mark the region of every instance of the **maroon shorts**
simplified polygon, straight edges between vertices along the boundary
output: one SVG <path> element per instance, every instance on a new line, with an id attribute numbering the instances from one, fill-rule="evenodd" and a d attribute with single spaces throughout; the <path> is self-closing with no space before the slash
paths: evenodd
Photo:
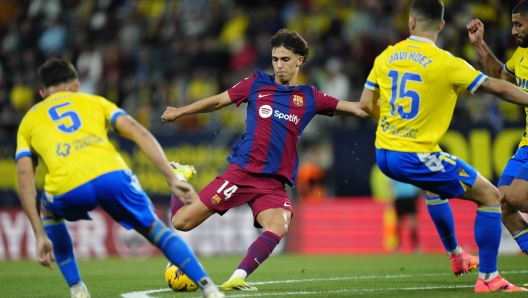
<path id="1" fill-rule="evenodd" d="M 281 208 L 293 212 L 290 200 L 285 189 L 284 179 L 280 179 L 281 176 L 275 176 L 264 174 L 251 173 L 232 163 L 224 173 L 216 178 L 198 193 L 201 200 L 212 212 L 222 215 L 230 209 L 241 205 L 247 203 L 252 210 L 253 214 L 255 227 L 262 228 L 256 221 L 256 216 L 262 211 L 273 208 Z"/>

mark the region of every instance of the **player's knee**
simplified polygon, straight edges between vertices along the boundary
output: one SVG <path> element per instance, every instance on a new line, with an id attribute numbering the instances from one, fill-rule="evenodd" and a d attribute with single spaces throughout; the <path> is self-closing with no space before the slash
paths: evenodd
<path id="1" fill-rule="evenodd" d="M 171 220 L 171 222 L 174 228 L 179 231 L 190 231 L 192 228 L 188 221 L 187 220 L 183 220 L 182 218 L 177 216 L 173 216 Z"/>
<path id="2" fill-rule="evenodd" d="M 268 230 L 281 238 L 285 237 L 288 232 L 288 225 L 286 224 L 282 224 L 284 225 L 272 225 Z"/>
<path id="3" fill-rule="evenodd" d="M 480 203 L 486 206 L 497 206 L 501 205 L 500 193 L 499 192 L 497 188 L 495 187 L 490 183 L 489 183 L 487 184 L 486 184 L 484 190 L 483 188 L 482 196 L 479 196 L 480 200 Z"/>

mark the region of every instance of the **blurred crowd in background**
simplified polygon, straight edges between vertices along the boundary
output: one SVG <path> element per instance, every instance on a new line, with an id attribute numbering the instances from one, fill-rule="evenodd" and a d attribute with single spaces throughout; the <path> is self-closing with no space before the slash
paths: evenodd
<path id="1" fill-rule="evenodd" d="M 216 130 L 220 127 L 240 130 L 244 128 L 244 109 L 226 109 L 216 113 L 183 118 L 173 125 L 161 124 L 160 117 L 166 106 L 181 106 L 224 91 L 257 69 L 272 73 L 268 39 L 282 27 L 298 31 L 310 45 L 311 57 L 301 71 L 298 83 L 314 84 L 319 90 L 341 99 L 357 101 L 375 57 L 387 46 L 407 37 L 410 0 L 301 0 L 295 1 L 261 0 L 242 1 L 232 0 L 1 0 L 0 5 L 0 136 L 12 136 L 26 110 L 40 100 L 36 69 L 48 57 L 68 58 L 78 69 L 82 91 L 103 96 L 116 103 L 156 134 L 169 134 L 179 130 Z M 445 27 L 436 45 L 466 60 L 478 69 L 482 68 L 467 36 L 466 23 L 475 17 L 485 23 L 485 40 L 499 59 L 506 62 L 518 45 L 511 35 L 511 10 L 518 1 L 480 0 L 475 1 L 445 0 Z M 504 103 L 488 95 L 469 96 L 461 93 L 454 122 L 488 123 L 498 130 L 507 122 L 524 123 L 524 113 L 521 108 Z M 355 122 L 348 120 L 318 121 L 314 124 L 318 131 L 332 125 L 370 125 L 365 122 Z"/>

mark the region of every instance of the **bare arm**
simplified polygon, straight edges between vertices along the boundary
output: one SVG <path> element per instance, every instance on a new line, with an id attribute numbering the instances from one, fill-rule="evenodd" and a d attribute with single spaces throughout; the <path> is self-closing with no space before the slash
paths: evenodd
<path id="1" fill-rule="evenodd" d="M 367 118 L 371 116 L 368 114 L 360 108 L 359 103 L 360 102 L 350 102 L 342 100 L 339 100 L 337 106 L 336 105 L 335 115 L 347 115 L 354 116 L 360 118 Z"/>
<path id="2" fill-rule="evenodd" d="M 483 39 L 484 29 L 483 23 L 480 20 L 476 19 L 468 23 L 467 26 L 468 34 L 471 42 L 478 54 L 480 60 L 483 65 L 490 76 L 494 78 L 499 78 L 510 82 L 515 83 L 516 81 L 515 77 L 511 75 L 504 70 L 504 66 L 502 62 L 494 55 L 487 45 Z"/>
<path id="3" fill-rule="evenodd" d="M 52 269 L 51 261 L 56 261 L 53 252 L 53 245 L 44 230 L 43 224 L 40 217 L 39 207 L 39 203 L 37 199 L 37 194 L 34 182 L 36 165 L 33 159 L 29 155 L 21 158 L 17 161 L 18 187 L 19 195 L 23 209 L 30 222 L 37 241 L 37 248 L 36 250 L 38 262 L 42 265 Z"/>
<path id="4" fill-rule="evenodd" d="M 183 116 L 188 115 L 199 113 L 206 113 L 218 110 L 228 105 L 233 104 L 229 96 L 228 91 L 223 92 L 223 93 L 206 98 L 198 101 L 186 106 L 179 108 L 168 107 L 164 113 L 161 117 L 162 122 L 171 122 Z"/>
<path id="5" fill-rule="evenodd" d="M 196 194 L 194 190 L 190 184 L 178 180 L 169 164 L 165 154 L 157 140 L 152 135 L 148 130 L 128 115 L 119 115 L 115 122 L 115 127 L 118 133 L 127 138 L 135 142 L 146 156 L 156 167 L 162 174 L 171 188 L 171 192 L 177 197 L 184 202 L 189 202 L 195 198 Z"/>
<path id="6" fill-rule="evenodd" d="M 478 90 L 483 90 L 483 91 L 497 96 L 506 101 L 528 107 L 528 93 L 523 91 L 515 85 L 506 81 L 487 77 L 484 81 L 483 81 Z"/>
<path id="7" fill-rule="evenodd" d="M 370 90 L 371 89 L 364 88 L 359 102 L 359 108 L 360 108 L 374 119 L 377 121 L 379 120 L 379 112 L 380 114 L 378 103 L 379 96 L 379 92 Z"/>

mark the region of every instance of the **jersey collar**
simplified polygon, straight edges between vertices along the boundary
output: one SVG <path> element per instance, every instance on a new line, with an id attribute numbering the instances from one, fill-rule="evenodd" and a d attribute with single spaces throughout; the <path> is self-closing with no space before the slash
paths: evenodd
<path id="1" fill-rule="evenodd" d="M 436 48 L 436 44 L 431 40 L 427 38 L 426 38 L 412 35 L 407 39 L 420 42 L 426 42 L 431 44 L 435 46 Z"/>

